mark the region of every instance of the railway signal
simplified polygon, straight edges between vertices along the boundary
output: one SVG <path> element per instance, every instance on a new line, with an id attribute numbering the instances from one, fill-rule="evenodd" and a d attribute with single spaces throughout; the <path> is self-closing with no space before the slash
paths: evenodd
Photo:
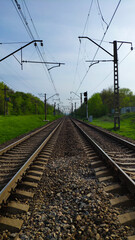
<path id="1" fill-rule="evenodd" d="M 88 97 L 87 91 L 85 92 L 84 93 L 84 102 L 86 105 L 86 118 L 88 121 L 88 101 L 87 97 Z"/>
<path id="2" fill-rule="evenodd" d="M 87 92 L 84 92 L 84 101 L 86 105 L 87 103 Z"/>

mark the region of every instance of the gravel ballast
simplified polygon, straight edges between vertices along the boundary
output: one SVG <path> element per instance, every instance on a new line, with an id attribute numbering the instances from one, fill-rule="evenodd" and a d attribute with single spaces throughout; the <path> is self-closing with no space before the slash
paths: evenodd
<path id="1" fill-rule="evenodd" d="M 83 240 L 96 240 L 127 239 L 127 235 L 131 232 L 130 227 L 126 226 L 121 226 L 117 217 L 119 213 L 118 209 L 111 207 L 109 200 L 113 195 L 106 193 L 103 189 L 104 183 L 99 183 L 90 166 L 90 161 L 84 150 L 84 145 L 80 137 L 78 137 L 77 131 L 71 127 L 71 121 L 66 120 L 57 140 L 54 150 L 46 166 L 42 179 L 39 184 L 34 198 L 31 202 L 29 211 L 24 218 L 24 223 L 21 231 L 19 237 L 23 240 L 27 239 L 31 240 L 35 239 L 40 240 L 76 240 L 74 239 Z"/>

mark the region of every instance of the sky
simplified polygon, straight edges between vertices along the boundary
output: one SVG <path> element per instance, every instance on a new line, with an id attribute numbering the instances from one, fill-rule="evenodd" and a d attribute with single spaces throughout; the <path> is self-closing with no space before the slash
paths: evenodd
<path id="1" fill-rule="evenodd" d="M 1 0 L 0 11 L 0 59 L 1 59 L 33 40 L 43 40 L 43 47 L 37 42 L 38 48 L 31 44 L 23 49 L 22 54 L 22 60 L 27 61 L 46 62 L 65 63 L 59 67 L 53 68 L 48 71 L 48 69 L 55 65 L 36 63 L 23 63 L 23 71 L 19 62 L 21 61 L 21 53 L 19 50 L 13 57 L 13 55 L 0 62 L 0 81 L 3 82 L 15 91 L 20 91 L 33 94 L 35 96 L 40 97 L 43 101 L 46 92 L 48 101 L 51 105 L 55 102 L 60 105 L 61 110 L 68 112 L 71 110 L 71 103 L 76 104 L 77 108 L 80 106 L 80 93 L 88 92 L 88 97 L 90 97 L 95 93 L 100 92 L 104 89 L 113 88 L 113 62 L 107 62 L 96 64 L 89 68 L 91 63 L 86 61 L 94 60 L 110 60 L 114 59 L 101 49 L 97 50 L 97 46 L 86 38 L 81 38 L 80 42 L 78 36 L 84 37 L 88 37 L 98 44 L 104 36 L 101 46 L 113 55 L 113 40 L 117 41 L 132 42 L 134 49 L 135 45 L 135 13 L 135 0 L 112 0 L 114 1 L 103 0 L 17 0 L 23 17 L 25 20 L 25 24 L 18 14 L 16 0 Z M 135 69 L 134 65 L 135 59 L 135 50 L 131 51 L 131 44 L 125 43 L 119 48 L 120 44 L 118 42 L 119 76 L 119 84 L 120 88 L 129 88 L 135 95 Z M 32 36 L 28 33 L 27 26 L 31 30 Z M 116 13 L 115 12 L 117 5 L 118 7 Z"/>

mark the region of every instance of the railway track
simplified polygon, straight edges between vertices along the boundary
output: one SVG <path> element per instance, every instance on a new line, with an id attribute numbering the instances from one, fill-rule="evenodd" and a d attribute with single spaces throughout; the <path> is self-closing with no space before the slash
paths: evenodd
<path id="1" fill-rule="evenodd" d="M 117 217 L 122 224 L 130 224 L 135 226 L 135 200 L 134 202 L 135 194 L 135 144 L 118 137 L 103 130 L 99 128 L 85 124 L 80 121 L 73 121 L 76 126 L 88 140 L 92 145 L 101 158 L 103 160 L 95 161 L 95 160 L 91 162 L 91 165 L 94 169 L 96 175 L 100 182 L 108 182 L 108 186 L 104 188 L 106 192 L 116 193 L 116 197 L 115 197 L 110 201 L 113 206 L 132 206 L 130 210 L 127 210 Z M 135 235 L 128 238 L 132 240 L 135 239 Z M 128 190 L 130 193 L 130 198 L 128 195 Z"/>
<path id="2" fill-rule="evenodd" d="M 53 123 L 49 124 L 34 132 L 15 142 L 4 148 L 0 150 L 0 190 L 1 190 L 17 172 L 24 164 L 33 153 L 36 150 L 55 127 L 57 125 L 57 121 Z"/>
<path id="3" fill-rule="evenodd" d="M 0 226 L 3 231 L 0 235 L 1 239 L 17 239 L 17 233 L 22 229 L 19 235 L 21 239 L 102 239 L 128 239 L 130 240 L 135 239 L 135 214 L 134 199 L 135 187 L 134 183 L 133 172 L 129 171 L 125 172 L 117 162 L 125 163 L 117 157 L 127 157 L 128 152 L 132 157 L 131 164 L 134 157 L 134 145 L 130 148 L 121 145 L 122 143 L 115 145 L 114 139 L 109 142 L 109 137 L 103 136 L 101 141 L 101 134 L 95 132 L 90 127 L 78 122 L 66 119 L 59 126 L 56 132 L 53 127 L 55 134 L 50 138 L 49 143 L 47 140 L 44 148 L 42 144 L 41 149 L 36 150 L 36 156 L 32 157 L 33 165 L 29 166 L 29 171 L 25 169 L 26 175 L 22 174 L 21 179 L 18 184 L 15 182 L 16 187 L 10 196 L 12 185 L 6 197 L 1 201 L 2 205 L 0 215 Z M 21 153 L 18 145 L 17 150 L 9 150 L 17 155 Z M 4 188 L 0 195 L 5 195 Z M 18 164 L 15 168 L 20 168 Z M 34 192 L 36 196 L 33 198 Z"/>
<path id="4" fill-rule="evenodd" d="M 122 174 L 124 178 L 124 172 L 125 174 L 125 178 L 130 179 L 129 182 L 130 182 L 131 182 L 131 190 L 133 194 L 135 183 L 135 144 L 116 136 L 108 132 L 102 130 L 93 126 L 87 124 L 83 124 L 80 120 L 77 125 L 81 127 L 83 127 L 82 128 L 86 134 L 92 138 L 97 145 L 103 149 L 104 153 L 106 153 L 108 157 L 105 158 L 111 157 L 110 158 L 110 165 L 119 171 L 121 168 L 121 173 Z M 130 183 L 129 184 L 129 188 L 130 187 Z"/>
<path id="5" fill-rule="evenodd" d="M 39 171 L 44 169 L 44 165 L 45 159 L 40 158 L 40 161 L 34 161 L 38 155 L 45 146 L 60 125 L 62 121 L 58 120 L 51 123 L 46 126 L 41 128 L 10 145 L 6 147 L 0 151 L 0 205 L 0 215 L 1 213 L 0 222 L 0 229 L 9 229 L 14 231 L 20 228 L 23 222 L 21 220 L 13 218 L 8 218 L 3 216 L 3 207 L 8 209 L 12 209 L 14 211 L 27 211 L 29 207 L 24 204 L 18 203 L 14 201 L 8 201 L 10 196 L 14 194 L 20 195 L 26 197 L 33 197 L 33 193 L 21 190 L 21 186 L 25 185 L 26 188 L 32 187 L 36 187 L 37 185 L 36 181 L 40 180 L 42 174 L 43 173 Z M 25 181 L 21 180 L 25 177 Z M 20 185 L 20 189 L 16 188 Z M 47 158 L 48 153 L 46 153 Z"/>

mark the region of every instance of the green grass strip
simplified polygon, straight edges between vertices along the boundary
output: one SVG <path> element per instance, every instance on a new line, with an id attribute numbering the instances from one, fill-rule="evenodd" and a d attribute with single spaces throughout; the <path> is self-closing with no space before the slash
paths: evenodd
<path id="1" fill-rule="evenodd" d="M 120 130 L 118 130 L 114 131 L 114 122 L 113 117 L 111 117 L 105 116 L 100 118 L 94 119 L 93 118 L 92 124 L 106 129 L 110 131 L 121 135 L 132 139 L 135 140 L 135 113 L 127 113 L 120 116 Z"/>
<path id="2" fill-rule="evenodd" d="M 4 143 L 12 139 L 21 135 L 29 132 L 39 127 L 43 126 L 48 122 L 43 121 L 44 119 L 44 115 L 28 115 L 26 116 L 0 116 L 0 144 Z M 55 117 L 53 116 L 48 115 L 47 118 L 50 121 L 52 121 L 60 116 Z"/>

